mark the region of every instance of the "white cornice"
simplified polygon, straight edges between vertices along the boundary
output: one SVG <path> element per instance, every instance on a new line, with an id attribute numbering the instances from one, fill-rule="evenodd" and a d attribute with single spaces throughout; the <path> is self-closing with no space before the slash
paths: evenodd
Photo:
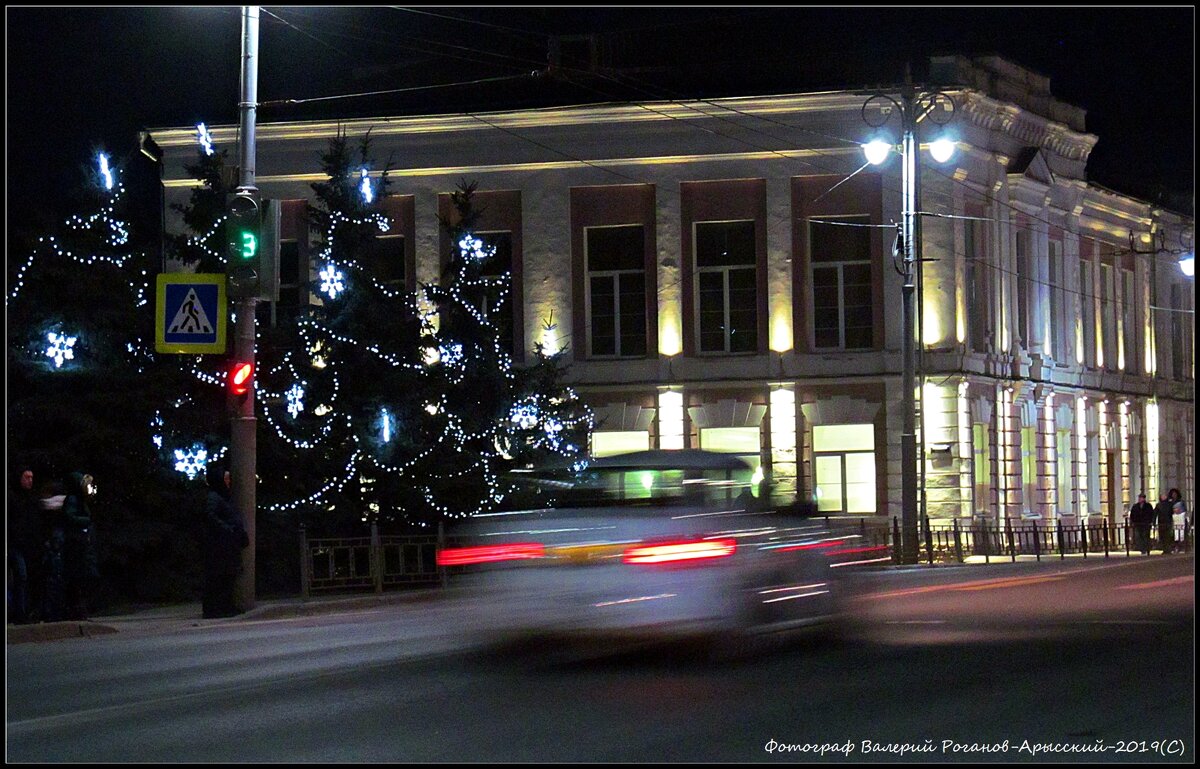
<path id="1" fill-rule="evenodd" d="M 360 134 L 370 130 L 373 136 L 405 135 L 487 130 L 495 127 L 515 129 L 620 123 L 708 119 L 742 113 L 759 116 L 763 115 L 861 109 L 865 99 L 861 94 L 842 92 L 823 93 L 630 104 L 606 104 L 512 111 L 404 117 L 378 117 L 331 121 L 259 122 L 255 128 L 259 142 L 269 141 L 326 139 L 336 136 L 339 130 L 349 134 Z M 162 148 L 186 146 L 196 143 L 196 128 L 191 126 L 149 130 L 155 141 Z M 216 143 L 228 143 L 236 140 L 238 126 L 209 126 L 210 133 Z"/>
<path id="2" fill-rule="evenodd" d="M 972 123 L 987 130 L 1000 132 L 1010 135 L 1027 145 L 1043 147 L 1063 157 L 1074 160 L 1086 161 L 1099 138 L 1094 135 L 1075 131 L 1063 124 L 1055 122 L 1010 103 L 1000 101 L 977 91 L 963 91 L 961 97 L 961 109 Z"/>
<path id="3" fill-rule="evenodd" d="M 536 173 L 545 171 L 629 166 L 680 165 L 686 164 L 749 161 L 754 162 L 781 159 L 802 159 L 808 157 L 827 157 L 831 155 L 858 155 L 861 151 L 857 146 L 844 148 L 811 150 L 789 150 L 737 153 L 659 156 L 588 160 L 571 160 L 507 164 L 393 169 L 388 172 L 389 178 L 429 177 L 511 172 L 522 173 Z M 328 178 L 324 172 L 274 174 L 258 174 L 255 179 L 259 183 L 320 182 Z M 165 179 L 162 184 L 167 188 L 188 188 L 204 186 L 201 181 L 191 177 Z M 372 172 L 371 176 L 379 176 L 380 172 Z"/>

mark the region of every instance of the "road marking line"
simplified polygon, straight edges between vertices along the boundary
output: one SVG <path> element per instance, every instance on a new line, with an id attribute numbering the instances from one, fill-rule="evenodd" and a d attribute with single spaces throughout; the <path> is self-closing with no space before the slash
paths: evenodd
<path id="1" fill-rule="evenodd" d="M 1183 576 L 1145 583 L 1139 583 L 1119 586 L 1115 589 L 1128 590 L 1147 589 L 1159 587 L 1184 584 L 1194 582 L 1194 575 Z"/>
<path id="2" fill-rule="evenodd" d="M 1139 619 L 1127 619 L 1125 620 L 1093 620 L 1083 621 L 1075 624 L 1092 624 L 1115 625 L 1133 624 L 1138 625 L 1168 625 L 1177 624 L 1176 622 L 1165 620 Z"/>
<path id="3" fill-rule="evenodd" d="M 1002 577 L 985 580 L 932 585 L 880 593 L 873 593 L 860 596 L 863 600 L 906 596 L 946 590 L 964 589 L 969 586 L 1008 582 L 1021 577 Z M 1151 561 L 1137 559 L 1129 560 L 1122 559 L 1118 562 L 1084 566 L 1066 571 L 1051 572 L 1057 576 L 1063 578 L 1097 571 L 1149 564 Z M 1155 559 L 1154 563 L 1160 562 Z"/>
<path id="4" fill-rule="evenodd" d="M 988 584 L 971 586 L 955 586 L 950 589 L 957 591 L 974 591 L 1017 587 L 1041 583 L 1063 580 L 1065 576 L 1048 576 L 1044 577 L 1014 578 L 1010 580 Z"/>

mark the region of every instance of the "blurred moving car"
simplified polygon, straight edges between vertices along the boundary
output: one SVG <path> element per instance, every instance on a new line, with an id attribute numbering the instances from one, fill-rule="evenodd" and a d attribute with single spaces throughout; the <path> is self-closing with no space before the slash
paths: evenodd
<path id="1" fill-rule="evenodd" d="M 833 532 L 820 521 L 777 511 L 755 494 L 750 465 L 736 456 L 696 450 L 653 450 L 596 459 L 578 467 L 562 467 L 525 474 L 525 483 L 536 490 L 543 503 L 533 508 L 475 516 L 448 532 L 447 546 L 438 552 L 438 565 L 447 569 L 450 582 L 479 599 L 481 628 L 493 632 L 650 639 L 702 636 L 732 647 L 753 647 L 756 637 L 837 622 L 843 599 L 837 566 L 871 548 L 858 547 L 857 535 Z"/>

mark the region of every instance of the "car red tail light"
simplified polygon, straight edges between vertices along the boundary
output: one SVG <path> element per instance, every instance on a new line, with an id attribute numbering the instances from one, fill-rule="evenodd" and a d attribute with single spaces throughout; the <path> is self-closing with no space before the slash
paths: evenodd
<path id="1" fill-rule="evenodd" d="M 622 562 L 628 564 L 655 564 L 697 561 L 727 557 L 733 555 L 736 550 L 736 539 L 713 539 L 711 540 L 687 540 L 647 543 L 627 548 L 622 555 Z"/>
<path id="2" fill-rule="evenodd" d="M 456 566 L 504 561 L 541 558 L 545 556 L 545 546 L 540 543 L 510 543 L 501 545 L 452 548 L 439 550 L 436 555 L 436 566 Z"/>

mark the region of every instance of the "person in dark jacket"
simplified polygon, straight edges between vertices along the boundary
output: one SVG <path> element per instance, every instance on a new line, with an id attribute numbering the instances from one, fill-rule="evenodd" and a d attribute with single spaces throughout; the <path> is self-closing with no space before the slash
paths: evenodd
<path id="1" fill-rule="evenodd" d="M 241 550 L 249 544 L 248 536 L 239 515 L 230 502 L 230 473 L 215 462 L 206 468 L 206 480 L 208 488 L 204 510 L 204 574 L 203 617 L 212 618 L 233 616 L 239 613 L 234 596 L 236 579 L 241 567 Z"/>
<path id="2" fill-rule="evenodd" d="M 1174 528 L 1173 524 L 1174 506 L 1174 498 L 1167 494 L 1160 494 L 1160 500 L 1155 508 L 1155 515 L 1158 531 L 1160 547 L 1164 555 L 1172 553 L 1174 547 Z"/>
<path id="3" fill-rule="evenodd" d="M 68 476 L 65 487 L 66 494 L 62 504 L 63 540 L 63 555 L 66 613 L 68 619 L 82 620 L 87 618 L 93 582 L 97 575 L 95 554 L 92 542 L 92 517 L 88 500 L 92 493 L 92 477 L 76 471 Z"/>
<path id="4" fill-rule="evenodd" d="M 39 584 L 40 558 L 43 538 L 40 506 L 34 492 L 34 475 L 32 470 L 26 467 L 19 472 L 17 489 L 9 491 L 7 513 L 7 551 L 9 584 L 9 619 L 17 625 L 31 621 L 33 613 L 31 609 L 36 603 L 35 591 L 30 588 Z"/>
<path id="5" fill-rule="evenodd" d="M 1133 528 L 1135 548 L 1148 555 L 1150 551 L 1150 532 L 1154 520 L 1155 510 L 1146 500 L 1145 494 L 1139 494 L 1137 504 L 1133 505 L 1130 511 L 1129 523 Z"/>

